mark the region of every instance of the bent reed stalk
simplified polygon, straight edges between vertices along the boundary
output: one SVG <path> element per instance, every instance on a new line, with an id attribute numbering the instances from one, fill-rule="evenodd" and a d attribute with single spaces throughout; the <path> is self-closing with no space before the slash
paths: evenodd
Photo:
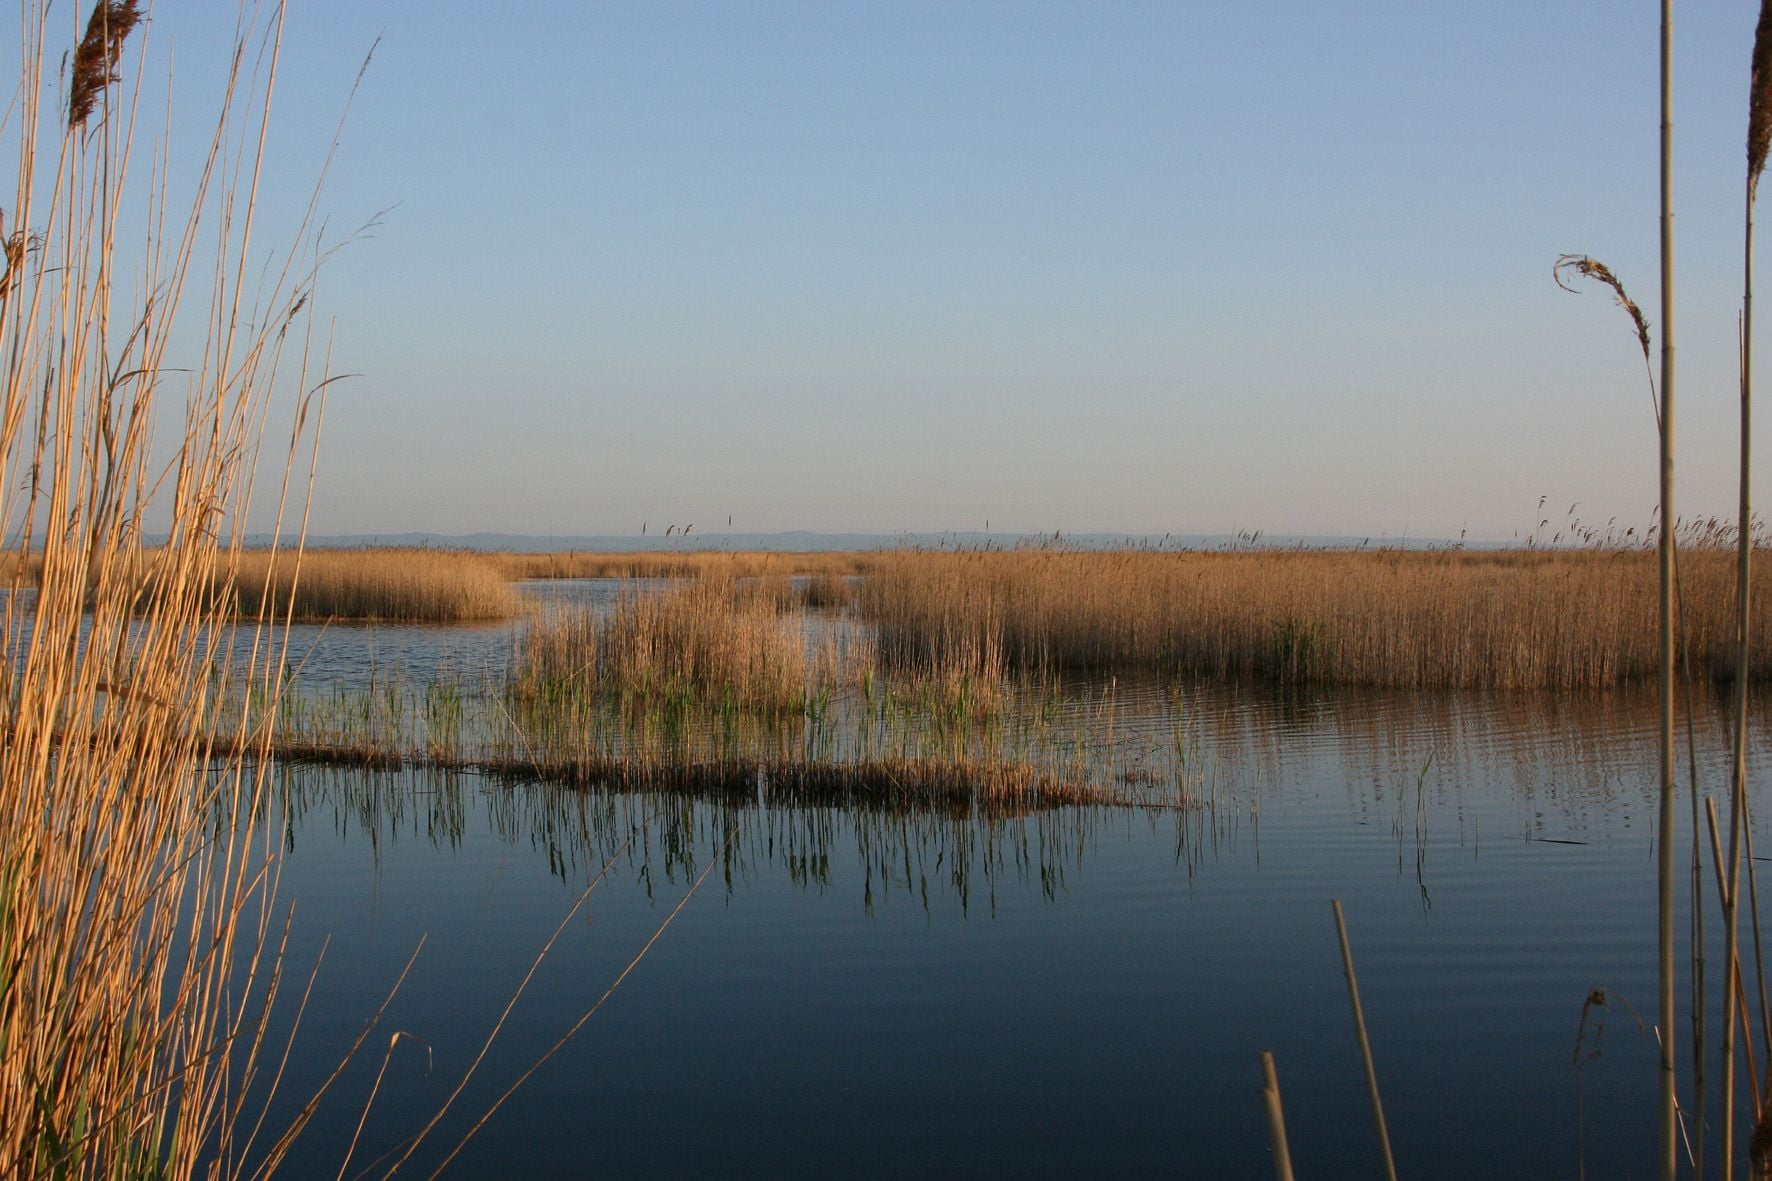
<path id="1" fill-rule="evenodd" d="M 262 763 L 211 747 L 223 704 L 211 691 L 214 670 L 275 686 L 273 636 L 259 629 L 236 643 L 210 584 L 239 577 L 238 546 L 274 388 L 311 388 L 300 311 L 309 298 L 311 266 L 295 253 L 268 266 L 253 246 L 253 216 L 283 22 L 279 4 L 239 28 L 211 138 L 174 209 L 168 161 L 157 146 L 150 185 L 132 181 L 139 94 L 141 40 L 126 71 L 125 46 L 141 15 L 133 0 L 96 4 L 64 85 L 69 10 L 26 0 L 19 13 L 21 79 L 0 129 L 17 169 L 0 291 L 0 534 L 8 551 L 0 640 L 0 1176 L 183 1178 L 275 1169 L 282 1145 L 256 1142 L 271 1071 L 261 1071 L 265 1017 L 281 976 L 279 925 L 272 915 L 277 846 L 246 821 L 268 790 Z M 268 729 L 243 734 L 245 748 L 268 749 Z M 142 542 L 149 527 L 171 538 L 155 549 Z"/>

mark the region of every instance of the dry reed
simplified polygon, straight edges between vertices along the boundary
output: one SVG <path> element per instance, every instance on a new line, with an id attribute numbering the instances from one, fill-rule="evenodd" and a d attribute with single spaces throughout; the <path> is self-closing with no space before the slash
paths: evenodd
<path id="1" fill-rule="evenodd" d="M 752 712 L 777 713 L 801 709 L 818 670 L 800 621 L 782 613 L 772 596 L 748 593 L 729 581 L 699 579 L 665 591 L 628 593 L 607 615 L 588 610 L 570 610 L 543 616 L 521 639 L 514 661 L 510 692 L 520 701 L 559 700 L 618 701 L 629 710 L 675 704 L 715 705 Z M 834 662 L 827 656 L 824 662 L 834 676 Z"/>
<path id="2" fill-rule="evenodd" d="M 264 634 L 238 649 L 207 588 L 248 501 L 272 388 L 310 385 L 293 317 L 308 295 L 296 259 L 262 272 L 250 236 L 255 177 L 282 24 L 275 5 L 261 30 L 241 29 L 209 154 L 199 154 L 190 212 L 166 210 L 165 157 L 154 160 L 155 183 L 140 189 L 129 181 L 137 95 L 117 84 L 137 5 L 100 2 L 74 55 L 64 126 L 53 63 L 64 60 L 46 4 L 21 5 L 20 75 L 4 130 L 17 178 L 0 319 L 0 531 L 11 553 L 0 631 L 0 997 L 0 1176 L 175 1178 L 240 1173 L 248 1153 L 274 1168 L 282 1146 L 253 1142 L 265 1016 L 279 976 L 279 939 L 271 912 L 275 846 L 245 822 L 268 788 L 261 765 L 213 751 L 205 737 L 218 723 L 211 673 L 244 650 L 231 674 L 273 684 Z M 182 327 L 179 311 L 201 238 L 218 259 L 211 289 L 191 295 L 209 333 Z M 140 540 L 144 514 L 170 522 L 171 543 L 149 551 Z M 148 444 L 166 404 L 185 407 L 184 431 Z M 116 226 L 140 221 L 140 257 L 120 253 Z M 262 34 L 261 73 L 241 74 Z M 196 347 L 200 360 L 184 370 L 183 350 Z M 248 738 L 262 754 L 268 733 Z"/>
<path id="3" fill-rule="evenodd" d="M 1562 289 L 1573 292 L 1577 290 L 1564 281 L 1564 272 L 1571 272 L 1600 283 L 1611 289 L 1618 305 L 1624 309 L 1632 320 L 1636 336 L 1646 362 L 1650 358 L 1651 344 L 1647 321 L 1638 304 L 1632 299 L 1615 273 L 1604 263 L 1585 255 L 1566 254 L 1559 257 L 1553 267 L 1553 278 Z"/>

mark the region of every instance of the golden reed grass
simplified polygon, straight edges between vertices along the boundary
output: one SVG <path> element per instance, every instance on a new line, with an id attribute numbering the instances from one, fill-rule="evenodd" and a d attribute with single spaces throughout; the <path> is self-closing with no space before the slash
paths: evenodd
<path id="1" fill-rule="evenodd" d="M 231 598 L 239 615 L 272 619 L 458 623 L 510 618 L 521 610 L 520 598 L 491 559 L 474 552 L 407 548 L 374 549 L 309 549 L 296 561 L 294 553 L 252 549 L 237 556 L 229 583 Z"/>
<path id="2" fill-rule="evenodd" d="M 1309 683 L 1426 688 L 1578 688 L 1647 680 L 1658 673 L 1656 555 L 1639 550 L 1573 551 L 1275 551 L 1208 553 L 1030 551 L 886 554 L 859 591 L 859 612 L 876 627 L 880 658 L 887 664 L 943 662 L 951 649 L 998 650 L 1011 669 L 1058 672 L 1152 670 Z M 1711 676 L 1731 675 L 1734 612 L 1731 556 L 1715 550 L 1686 552 L 1681 562 L 1686 629 L 1696 670 Z M 1751 675 L 1772 676 L 1772 630 L 1756 620 Z"/>
<path id="3" fill-rule="evenodd" d="M 273 6 L 258 30 L 243 24 L 208 153 L 198 152 L 189 210 L 168 209 L 167 157 L 134 141 L 138 91 L 119 83 L 136 4 L 98 3 L 77 48 L 64 41 L 66 10 L 26 0 L 17 23 L 20 73 L 0 129 L 17 181 L 9 202 L 5 284 L 0 290 L 0 534 L 9 553 L 0 622 L 0 1176 L 181 1178 L 275 1168 L 287 1140 L 257 1136 L 268 1079 L 263 1023 L 280 974 L 280 928 L 271 911 L 276 861 L 271 835 L 245 822 L 268 793 L 263 760 L 221 756 L 204 737 L 219 727 L 213 672 L 277 684 L 263 631 L 237 647 L 209 585 L 234 570 L 231 537 L 248 503 L 273 388 L 313 389 L 298 319 L 312 266 L 295 257 L 266 268 L 249 239 L 264 124 L 280 38 L 281 10 Z M 171 534 L 169 544 L 148 550 L 141 534 L 148 519 Z M 130 161 L 152 151 L 151 184 L 136 183 Z M 179 315 L 189 288 L 191 301 L 208 334 Z"/>

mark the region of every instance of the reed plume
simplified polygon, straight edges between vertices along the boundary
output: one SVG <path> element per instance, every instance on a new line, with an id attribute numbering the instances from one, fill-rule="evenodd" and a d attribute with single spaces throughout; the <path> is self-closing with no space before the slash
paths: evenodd
<path id="1" fill-rule="evenodd" d="M 1772 145 L 1772 4 L 1762 3 L 1755 34 L 1750 75 L 1750 101 L 1747 150 L 1749 202 L 1753 200 Z"/>
<path id="2" fill-rule="evenodd" d="M 137 0 L 98 0 L 90 16 L 84 36 L 74 52 L 68 99 L 70 128 L 80 128 L 88 121 L 104 88 L 120 80 L 119 63 L 124 43 L 142 18 Z"/>
<path id="3" fill-rule="evenodd" d="M 1646 361 L 1650 358 L 1651 347 L 1648 323 L 1638 304 L 1631 298 L 1620 280 L 1607 265 L 1586 255 L 1564 254 L 1559 257 L 1553 267 L 1553 277 L 1559 287 L 1572 293 L 1579 292 L 1565 281 L 1565 273 L 1572 271 L 1579 276 L 1604 284 L 1613 291 L 1618 304 L 1626 310 L 1632 320 L 1637 338 Z"/>
<path id="4" fill-rule="evenodd" d="M 1572 293 L 1579 292 L 1564 279 L 1567 272 L 1601 283 L 1610 288 L 1614 294 L 1616 303 L 1629 314 L 1644 360 L 1652 406 L 1658 431 L 1662 428 L 1660 400 L 1657 394 L 1652 358 L 1652 348 L 1648 323 L 1638 304 L 1631 298 L 1621 281 L 1607 265 L 1586 255 L 1564 254 L 1553 265 L 1553 278 L 1559 287 Z"/>
<path id="5" fill-rule="evenodd" d="M 4 232 L 4 213 L 0 210 L 0 262 L 4 262 L 4 271 L 0 273 L 0 311 L 3 311 L 23 267 L 29 236 L 22 230 L 15 230 L 10 236 Z"/>

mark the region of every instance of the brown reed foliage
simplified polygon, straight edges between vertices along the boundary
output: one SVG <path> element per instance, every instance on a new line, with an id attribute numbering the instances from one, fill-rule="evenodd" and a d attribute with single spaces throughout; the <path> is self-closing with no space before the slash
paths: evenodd
<path id="1" fill-rule="evenodd" d="M 1646 680 L 1657 675 L 1657 572 L 1654 553 L 1612 550 L 1470 552 L 1385 550 L 1206 553 L 1034 551 L 955 553 L 904 552 L 886 557 L 860 590 L 859 611 L 877 627 L 880 657 L 888 666 L 942 662 L 955 652 L 998 650 L 1010 668 L 1051 672 L 1143 669 L 1309 683 L 1425 688 L 1577 688 Z M 1696 669 L 1720 678 L 1731 675 L 1733 610 L 1730 555 L 1711 549 L 1682 557 L 1686 627 Z M 1772 629 L 1761 619 L 1754 632 L 1752 676 L 1772 677 Z"/>
<path id="2" fill-rule="evenodd" d="M 417 548 L 313 549 L 301 553 L 299 565 L 292 551 L 245 550 L 236 561 L 228 596 L 238 613 L 249 618 L 283 619 L 287 615 L 299 621 L 376 621 L 406 623 L 458 623 L 505 619 L 520 613 L 521 599 L 491 560 L 476 552 Z"/>

